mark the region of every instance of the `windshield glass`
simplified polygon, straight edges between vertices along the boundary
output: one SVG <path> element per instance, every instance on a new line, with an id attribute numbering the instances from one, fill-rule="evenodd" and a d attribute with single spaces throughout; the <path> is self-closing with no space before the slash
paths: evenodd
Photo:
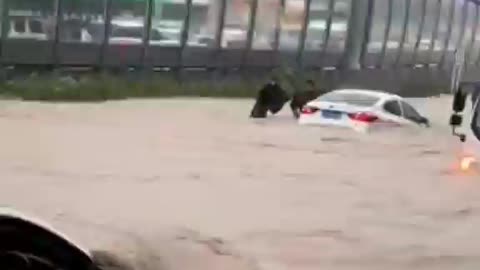
<path id="1" fill-rule="evenodd" d="M 331 92 L 322 96 L 317 100 L 322 101 L 340 103 L 346 103 L 352 105 L 358 106 L 369 107 L 374 106 L 379 100 L 379 98 L 372 95 L 365 94 L 359 93 L 337 92 Z"/>

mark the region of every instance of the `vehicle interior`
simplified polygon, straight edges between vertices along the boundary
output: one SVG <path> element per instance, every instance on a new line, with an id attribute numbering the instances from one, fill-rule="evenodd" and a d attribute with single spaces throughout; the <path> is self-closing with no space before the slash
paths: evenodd
<path id="1" fill-rule="evenodd" d="M 0 216 L 0 264 L 4 270 L 58 270 L 62 269 L 69 270 L 78 270 L 95 269 L 89 256 L 60 236 L 31 222 L 10 216 Z"/>

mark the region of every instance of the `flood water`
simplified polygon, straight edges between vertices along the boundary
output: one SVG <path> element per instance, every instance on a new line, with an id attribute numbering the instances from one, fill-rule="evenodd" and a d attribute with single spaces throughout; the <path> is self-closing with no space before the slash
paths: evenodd
<path id="1" fill-rule="evenodd" d="M 480 260 L 480 174 L 464 175 L 455 170 L 459 143 L 447 127 L 450 97 L 411 100 L 433 122 L 430 129 L 402 129 L 366 135 L 348 130 L 298 126 L 286 109 L 268 120 L 248 120 L 251 100 L 178 99 L 121 101 L 95 104 L 50 104 L 0 101 L 0 203 L 42 218 L 91 249 L 110 251 L 126 259 L 139 270 L 221 270 L 416 269 L 479 269 Z"/>

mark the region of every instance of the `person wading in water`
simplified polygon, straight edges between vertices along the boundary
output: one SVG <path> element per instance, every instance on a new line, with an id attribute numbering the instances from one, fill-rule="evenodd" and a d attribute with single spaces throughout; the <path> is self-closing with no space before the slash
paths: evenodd
<path id="1" fill-rule="evenodd" d="M 277 114 L 290 99 L 290 106 L 293 116 L 298 119 L 302 109 L 308 102 L 315 99 L 328 91 L 318 90 L 313 80 L 306 81 L 307 89 L 303 91 L 296 91 L 291 100 L 287 93 L 279 84 L 276 78 L 272 78 L 271 81 L 263 86 L 258 93 L 255 104 L 250 114 L 250 118 L 266 118 L 269 110 L 273 114 Z"/>
<path id="2" fill-rule="evenodd" d="M 301 111 L 304 106 L 309 102 L 317 98 L 321 95 L 327 92 L 327 91 L 317 89 L 314 81 L 312 80 L 307 80 L 306 85 L 307 83 L 307 90 L 303 91 L 299 91 L 294 94 L 291 100 L 290 105 L 291 110 L 294 117 L 298 119 L 300 116 Z"/>
<path id="3" fill-rule="evenodd" d="M 288 95 L 284 89 L 280 86 L 276 78 L 272 78 L 269 82 L 262 87 L 258 93 L 255 104 L 250 114 L 250 118 L 266 118 L 269 110 L 273 114 L 278 113 L 283 107 L 286 102 L 290 99 Z"/>

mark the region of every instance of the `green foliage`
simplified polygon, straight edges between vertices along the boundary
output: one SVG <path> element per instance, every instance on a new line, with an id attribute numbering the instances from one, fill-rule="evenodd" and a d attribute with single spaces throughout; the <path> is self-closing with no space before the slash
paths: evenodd
<path id="1" fill-rule="evenodd" d="M 174 97 L 181 96 L 204 97 L 224 97 L 241 98 L 254 97 L 260 83 L 244 82 L 220 83 L 216 84 L 209 82 L 194 82 L 180 83 L 175 79 L 166 77 L 137 80 L 129 80 L 120 76 L 104 75 L 99 75 L 85 76 L 77 81 L 67 77 L 63 78 L 55 76 L 31 76 L 23 81 L 19 81 L 4 83 L 0 85 L 0 95 L 7 97 L 17 97 L 24 100 L 47 101 L 62 101 L 89 102 L 135 98 Z"/>
<path id="2" fill-rule="evenodd" d="M 16 97 L 24 100 L 41 101 L 51 101 L 94 102 L 132 98 L 179 97 L 179 96 L 198 97 L 243 98 L 255 97 L 259 89 L 268 79 L 267 77 L 254 79 L 248 78 L 233 80 L 224 80 L 188 81 L 184 82 L 171 74 L 154 74 L 144 75 L 132 73 L 123 73 L 116 75 L 101 73 L 82 75 L 78 79 L 53 73 L 46 75 L 31 74 L 27 79 L 0 83 L 0 94 L 4 97 Z M 305 88 L 306 76 L 284 67 L 280 67 L 267 76 L 275 76 L 290 94 Z"/>

